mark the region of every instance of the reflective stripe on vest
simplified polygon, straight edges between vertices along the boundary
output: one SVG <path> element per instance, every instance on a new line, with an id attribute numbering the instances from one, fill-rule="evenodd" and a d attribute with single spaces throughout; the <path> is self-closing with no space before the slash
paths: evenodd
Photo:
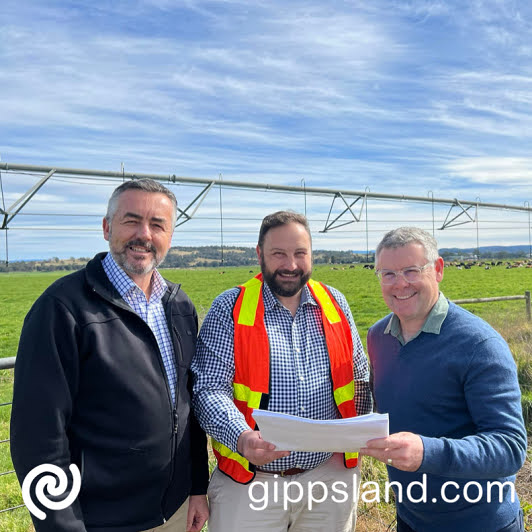
<path id="1" fill-rule="evenodd" d="M 309 279 L 308 286 L 314 298 L 318 303 L 322 312 L 322 320 L 330 362 L 334 396 L 335 402 L 343 418 L 356 417 L 356 411 L 354 402 L 355 390 L 353 367 L 353 347 L 351 331 L 348 321 L 334 298 L 323 284 Z"/>
<path id="2" fill-rule="evenodd" d="M 268 336 L 264 322 L 264 306 L 262 292 L 262 273 L 241 286 L 233 311 L 234 331 L 235 374 L 233 384 L 233 393 L 235 405 L 241 411 L 250 427 L 255 430 L 256 424 L 251 414 L 255 408 L 267 409 L 269 397 L 270 357 Z M 334 298 L 323 284 L 310 279 L 307 285 L 321 310 L 325 337 L 329 357 L 335 402 L 343 418 L 357 416 L 354 401 L 355 389 L 353 373 L 353 345 L 350 327 L 347 319 Z M 213 440 L 213 450 L 218 462 L 218 468 L 239 483 L 247 484 L 252 481 L 255 475 L 255 467 L 239 454 L 233 452 L 222 444 Z M 358 453 L 345 453 L 344 460 L 346 467 L 356 467 Z"/>
<path id="3" fill-rule="evenodd" d="M 351 331 L 348 320 L 334 298 L 325 285 L 311 279 L 307 284 L 314 298 L 318 303 L 322 312 L 322 320 L 331 367 L 334 399 L 342 418 L 356 417 L 357 413 L 354 400 L 355 394 L 353 359 L 353 345 Z M 348 468 L 355 468 L 358 463 L 358 453 L 344 453 L 344 465 Z"/>

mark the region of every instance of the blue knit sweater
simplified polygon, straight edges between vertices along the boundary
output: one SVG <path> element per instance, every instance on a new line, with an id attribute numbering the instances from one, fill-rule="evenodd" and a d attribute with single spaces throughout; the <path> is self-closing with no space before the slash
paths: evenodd
<path id="1" fill-rule="evenodd" d="M 411 473 L 388 467 L 390 480 L 398 483 L 394 488 L 397 497 L 402 485 L 402 501 L 397 501 L 398 515 L 417 532 L 496 532 L 508 524 L 518 515 L 519 503 L 517 496 L 511 501 L 512 492 L 510 484 L 503 488 L 502 502 L 499 502 L 499 489 L 495 486 L 488 488 L 490 481 L 512 482 L 525 459 L 527 443 L 523 420 L 515 362 L 506 343 L 500 335 L 484 321 L 451 302 L 439 334 L 423 333 L 403 346 L 393 335 L 384 333 L 391 314 L 378 322 L 369 330 L 367 346 L 372 368 L 373 388 L 378 412 L 389 413 L 390 433 L 405 431 L 420 434 L 425 449 L 423 460 L 418 471 Z M 407 498 L 407 487 L 412 481 L 422 482 L 425 477 L 427 502 L 413 502 Z M 417 500 L 424 492 L 420 487 L 411 491 L 411 499 Z M 460 496 L 455 502 L 445 502 L 442 497 L 442 485 L 450 481 L 443 493 L 450 500 Z M 463 495 L 466 485 L 468 499 L 477 500 L 481 488 L 483 496 L 476 502 L 468 502 Z"/>

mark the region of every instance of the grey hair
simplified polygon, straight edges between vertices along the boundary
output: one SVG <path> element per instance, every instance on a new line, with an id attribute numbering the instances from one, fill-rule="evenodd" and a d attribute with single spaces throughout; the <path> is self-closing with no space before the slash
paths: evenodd
<path id="1" fill-rule="evenodd" d="M 263 220 L 259 231 L 258 244 L 259 248 L 263 249 L 264 240 L 267 233 L 270 229 L 292 223 L 297 223 L 303 226 L 310 238 L 311 236 L 310 230 L 307 218 L 302 214 L 297 213 L 294 211 L 278 211 L 266 216 Z"/>
<path id="2" fill-rule="evenodd" d="M 177 200 L 174 194 L 167 188 L 158 182 L 151 179 L 144 178 L 142 179 L 127 181 L 123 183 L 114 190 L 108 202 L 107 211 L 105 218 L 110 225 L 116 212 L 118 204 L 118 200 L 121 194 L 128 190 L 138 190 L 151 193 L 159 193 L 163 194 L 169 198 L 173 206 L 172 227 L 174 227 L 177 217 Z"/>
<path id="3" fill-rule="evenodd" d="M 438 259 L 439 255 L 437 242 L 433 236 L 420 228 L 405 226 L 389 231 L 385 235 L 376 248 L 375 256 L 376 260 L 383 249 L 397 248 L 406 246 L 412 243 L 416 243 L 423 246 L 425 253 L 425 257 L 428 262 L 434 262 Z"/>

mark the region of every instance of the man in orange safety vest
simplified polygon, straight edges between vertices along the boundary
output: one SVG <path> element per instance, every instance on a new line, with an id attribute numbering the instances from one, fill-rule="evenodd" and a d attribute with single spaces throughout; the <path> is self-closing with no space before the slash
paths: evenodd
<path id="1" fill-rule="evenodd" d="M 263 440 L 252 416 L 253 410 L 259 408 L 315 419 L 333 419 L 369 413 L 372 407 L 367 361 L 346 299 L 340 292 L 311 278 L 312 258 L 310 229 L 306 218 L 294 212 L 280 211 L 266 217 L 262 222 L 257 249 L 261 273 L 236 288 L 227 291 L 216 298 L 203 323 L 192 368 L 194 375 L 194 406 L 199 422 L 212 439 L 212 445 L 218 464 L 209 486 L 210 519 L 208 528 L 213 532 L 225 532 L 231 530 L 262 532 L 271 531 L 327 530 L 352 531 L 355 523 L 359 480 L 357 453 L 334 454 L 323 452 L 292 452 L 276 450 L 273 444 Z M 346 486 L 345 496 L 335 497 L 335 482 Z M 256 496 L 259 491 L 262 495 L 259 506 Z"/>

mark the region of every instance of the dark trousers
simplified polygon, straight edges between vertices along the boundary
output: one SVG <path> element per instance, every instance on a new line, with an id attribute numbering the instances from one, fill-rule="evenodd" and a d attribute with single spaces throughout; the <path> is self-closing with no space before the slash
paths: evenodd
<path id="1" fill-rule="evenodd" d="M 496 532 L 524 532 L 524 522 L 523 513 L 521 509 L 518 516 L 508 525 Z M 397 515 L 397 532 L 417 532 L 413 529 L 406 523 Z"/>

